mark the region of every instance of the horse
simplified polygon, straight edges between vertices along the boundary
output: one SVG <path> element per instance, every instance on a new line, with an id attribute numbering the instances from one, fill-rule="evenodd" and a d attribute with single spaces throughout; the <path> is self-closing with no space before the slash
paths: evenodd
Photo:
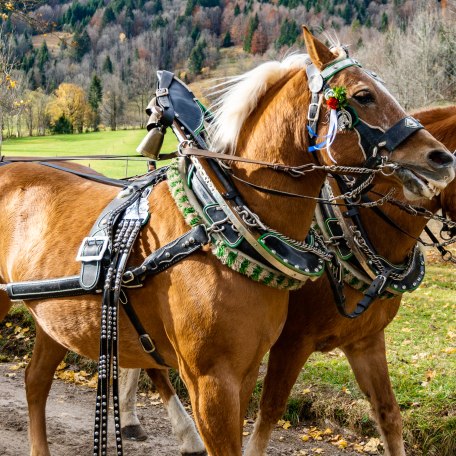
<path id="1" fill-rule="evenodd" d="M 282 334 L 271 349 L 257 422 L 248 447 L 251 455 L 265 454 L 265 447 L 275 424 L 284 412 L 291 389 L 307 359 L 315 351 L 331 351 L 337 347 L 342 349 L 349 361 L 359 386 L 371 402 L 372 409 L 387 453 L 392 456 L 401 456 L 405 454 L 400 413 L 391 385 L 388 373 L 384 341 L 384 330 L 397 313 L 401 297 L 380 300 L 371 311 L 361 318 L 349 321 L 341 317 L 337 312 L 328 282 L 323 278 L 318 281 L 309 283 L 301 290 L 291 292 L 289 312 Z M 456 105 L 421 109 L 412 113 L 436 139 L 440 141 L 450 150 L 456 150 Z M 125 423 L 130 423 L 125 435 L 133 439 L 144 439 L 146 435 L 140 424 L 133 406 L 135 399 L 140 370 L 131 371 L 125 370 L 123 388 Z M 405 248 L 396 252 L 400 261 L 415 243 L 374 216 L 372 225 L 367 232 L 375 245 L 384 243 Z M 173 423 L 181 422 L 188 424 L 184 432 L 175 432 L 183 446 L 199 440 L 186 411 L 178 412 L 176 406 L 171 409 L 167 406 L 172 396 L 174 402 L 178 400 L 170 386 L 157 379 L 156 384 Z M 432 211 L 444 209 L 451 220 L 456 221 L 456 182 L 452 181 L 442 192 L 439 198 L 429 201 L 422 200 L 418 204 Z M 417 236 L 424 229 L 425 219 L 417 223 L 417 218 L 398 213 L 395 216 L 405 231 Z M 354 303 L 360 300 L 360 293 L 347 287 L 347 301 Z M 369 217 L 365 214 L 367 224 Z"/>
<path id="2" fill-rule="evenodd" d="M 198 429 L 209 455 L 241 455 L 243 417 L 263 357 L 280 335 L 287 316 L 289 291 L 283 288 L 268 287 L 220 264 L 218 258 L 207 249 L 196 253 L 146 282 L 143 287 L 131 289 L 128 294 L 140 319 L 167 365 L 177 368 L 187 386 Z M 322 165 L 359 166 L 365 162 L 365 154 L 356 131 L 337 135 L 327 153 L 317 149 L 314 156 L 304 153 L 310 145 L 306 130 L 306 116 L 311 99 L 306 70 L 311 64 L 320 71 L 348 60 L 342 47 L 332 51 L 304 28 L 304 38 L 309 54 L 263 65 L 241 77 L 221 104 L 215 134 L 221 151 L 233 154 L 232 176 L 243 179 L 238 188 L 248 206 L 264 224 L 292 239 L 304 241 L 311 225 L 315 204 L 312 200 L 287 198 L 253 189 L 251 184 L 316 198 L 326 175 L 323 168 L 300 178 L 265 167 L 260 163 L 284 163 L 289 167 L 314 165 L 316 156 Z M 0 167 L 0 204 L 3 210 L 0 225 L 0 284 L 76 275 L 80 267 L 73 255 L 102 210 L 118 194 L 114 188 L 48 167 L 32 163 L 13 163 Z M 37 328 L 34 351 L 25 376 L 31 455 L 49 455 L 45 422 L 45 405 L 55 369 L 69 349 L 92 359 L 98 356 L 101 308 L 97 295 L 28 300 L 27 305 L 35 320 Z M 395 177 L 377 176 L 387 182 L 402 181 L 412 195 L 428 196 L 446 185 L 454 176 L 452 155 L 425 130 L 420 129 L 398 145 L 390 157 L 382 142 L 374 152 L 396 167 Z M 331 76 L 331 86 L 345 86 L 350 106 L 355 107 L 360 120 L 366 124 L 387 131 L 407 118 L 402 108 L 377 80 L 350 60 L 350 64 Z M 149 199 L 151 218 L 141 232 L 130 259 L 130 264 L 139 264 L 149 253 L 181 236 L 189 230 L 165 182 L 156 185 Z M 120 365 L 128 368 L 164 369 L 163 365 L 152 359 L 142 348 L 130 323 L 121 311 L 119 318 Z M 0 297 L 0 317 L 5 315 L 12 303 L 2 287 Z M 328 126 L 324 125 L 318 133 L 327 134 Z M 233 161 L 238 157 L 257 163 Z M 323 115 L 333 108 L 322 106 Z M 201 167 L 210 173 L 205 163 L 201 159 Z"/>
<path id="3" fill-rule="evenodd" d="M 285 410 L 287 398 L 302 368 L 311 354 L 316 351 L 327 352 L 339 347 L 347 358 L 360 388 L 369 400 L 384 444 L 385 454 L 389 456 L 405 456 L 400 410 L 394 395 L 388 372 L 385 348 L 384 330 L 397 314 L 401 300 L 401 296 L 378 300 L 370 310 L 355 320 L 349 320 L 339 315 L 334 304 L 334 298 L 330 292 L 327 278 L 323 277 L 318 281 L 304 285 L 301 289 L 290 293 L 288 316 L 281 334 L 271 349 L 260 402 L 260 408 L 252 435 L 245 452 L 246 456 L 261 455 L 265 454 L 267 443 L 274 426 Z M 381 254 L 394 263 L 400 263 L 408 254 L 416 241 L 366 210 L 362 210 L 362 218 L 369 236 Z M 417 110 L 412 114 L 422 122 L 428 131 L 445 144 L 448 149 L 456 151 L 456 106 Z M 434 212 L 441 208 L 445 209 L 452 220 L 456 220 L 456 186 L 453 181 L 438 197 L 431 200 L 421 200 L 415 204 Z M 401 212 L 398 208 L 386 205 L 383 210 L 392 219 L 407 233 L 416 238 L 420 235 L 427 221 Z M 349 286 L 345 286 L 347 306 L 353 308 L 363 295 Z"/>

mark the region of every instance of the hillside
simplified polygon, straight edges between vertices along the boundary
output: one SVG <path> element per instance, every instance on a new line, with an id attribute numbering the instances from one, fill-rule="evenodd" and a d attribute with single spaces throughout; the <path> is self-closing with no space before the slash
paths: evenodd
<path id="1" fill-rule="evenodd" d="M 221 77 L 249 69 L 254 62 L 282 56 L 291 50 L 302 49 L 301 25 L 305 24 L 315 33 L 326 31 L 349 45 L 352 52 L 365 51 L 371 43 L 388 45 L 385 40 L 397 31 L 404 32 L 413 29 L 412 23 L 418 11 L 426 10 L 436 15 L 443 5 L 449 10 L 453 2 L 401 0 L 173 0 L 84 0 L 79 2 L 59 1 L 25 0 L 21 1 L 0 1 L 0 34 L 15 67 L 16 97 L 2 109 L 11 116 L 4 119 L 7 135 L 21 135 L 24 128 L 30 134 L 42 134 L 55 126 L 61 115 L 41 108 L 42 116 L 35 112 L 37 103 L 47 106 L 62 82 L 81 87 L 90 106 L 81 115 L 85 120 L 70 120 L 71 125 L 63 124 L 64 130 L 81 131 L 105 126 L 115 129 L 122 125 L 143 126 L 145 108 L 155 83 L 156 69 L 172 70 L 187 82 L 215 76 Z M 91 97 L 90 90 L 96 90 L 95 98 Z"/>

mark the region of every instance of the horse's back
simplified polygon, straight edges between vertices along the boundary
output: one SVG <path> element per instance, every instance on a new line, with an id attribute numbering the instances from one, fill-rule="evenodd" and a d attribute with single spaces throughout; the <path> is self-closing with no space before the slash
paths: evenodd
<path id="1" fill-rule="evenodd" d="M 62 275 L 76 273 L 79 266 L 75 261 L 75 253 L 80 242 L 88 233 L 92 225 L 103 208 L 116 193 L 118 189 L 86 180 L 71 174 L 40 165 L 29 163 L 15 163 L 0 167 L 0 206 L 3 214 L 0 220 L 0 246 L 3 254 L 0 263 L 0 274 L 6 280 L 26 280 L 52 277 L 61 272 Z M 50 275 L 49 267 L 54 270 L 54 274 Z"/>
<path id="2" fill-rule="evenodd" d="M 413 115 L 418 118 L 422 124 L 426 125 L 426 129 L 438 140 L 442 142 L 451 151 L 456 150 L 456 105 L 433 108 L 425 108 L 414 112 Z"/>

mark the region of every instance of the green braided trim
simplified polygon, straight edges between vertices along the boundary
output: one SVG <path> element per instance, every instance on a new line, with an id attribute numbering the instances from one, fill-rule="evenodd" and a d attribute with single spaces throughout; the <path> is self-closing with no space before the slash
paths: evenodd
<path id="1" fill-rule="evenodd" d="M 167 171 L 167 180 L 171 194 L 178 208 L 182 214 L 187 224 L 193 227 L 204 222 L 203 220 L 194 208 L 190 203 L 186 195 L 184 185 L 178 169 L 178 159 L 172 160 L 172 162 Z"/>
<path id="2" fill-rule="evenodd" d="M 212 252 L 221 262 L 229 267 L 233 270 L 240 273 L 253 280 L 274 288 L 290 290 L 295 290 L 301 288 L 304 282 L 289 277 L 284 274 L 278 273 L 256 262 L 252 259 L 244 255 L 240 252 L 227 246 L 223 241 L 217 241 L 212 248 Z"/>
<path id="3" fill-rule="evenodd" d="M 221 239 L 212 245 L 212 253 L 224 264 L 233 270 L 253 280 L 274 288 L 292 290 L 300 288 L 305 282 L 288 277 L 284 274 L 274 271 L 246 256 L 240 252 L 227 246 Z M 178 158 L 171 162 L 167 172 L 167 180 L 171 194 L 178 208 L 182 214 L 187 224 L 193 226 L 204 223 L 202 218 L 190 203 L 186 195 L 184 185 L 178 167 Z"/>

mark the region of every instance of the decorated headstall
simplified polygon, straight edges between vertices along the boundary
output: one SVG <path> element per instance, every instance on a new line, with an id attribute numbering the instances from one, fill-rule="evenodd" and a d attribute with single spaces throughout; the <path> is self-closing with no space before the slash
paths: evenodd
<path id="1" fill-rule="evenodd" d="M 311 142 L 309 153 L 326 148 L 330 159 L 335 162 L 330 151 L 330 147 L 335 138 L 338 131 L 355 130 L 358 134 L 360 139 L 359 143 L 366 158 L 363 167 L 374 168 L 380 165 L 384 159 L 377 152 L 384 147 L 390 154 L 411 135 L 423 128 L 419 121 L 407 115 L 386 131 L 378 126 L 371 126 L 359 117 L 354 107 L 348 104 L 346 87 L 331 87 L 329 83 L 330 79 L 339 72 L 351 66 L 362 67 L 357 60 L 350 58 L 344 58 L 333 63 L 320 72 L 310 61 L 307 67 L 308 84 L 311 92 L 311 102 L 309 106 L 307 127 Z M 320 111 L 323 99 L 330 110 L 330 119 L 328 132 L 321 142 L 317 143 L 318 137 L 318 125 Z M 384 83 L 374 72 L 363 70 L 370 76 L 379 82 Z"/>

